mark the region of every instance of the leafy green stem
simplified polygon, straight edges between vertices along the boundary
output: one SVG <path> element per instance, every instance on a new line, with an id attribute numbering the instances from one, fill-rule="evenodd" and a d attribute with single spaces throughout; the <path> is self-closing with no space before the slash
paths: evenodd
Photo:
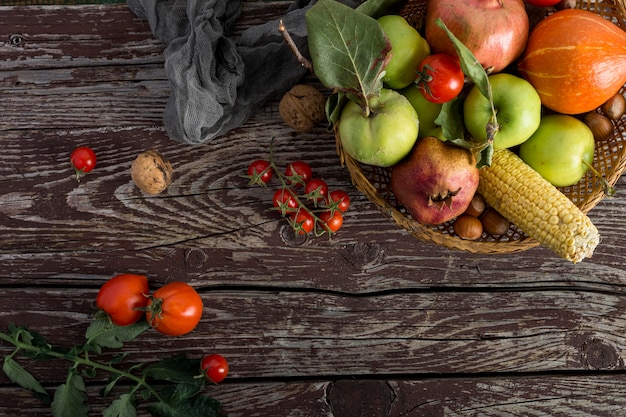
<path id="1" fill-rule="evenodd" d="M 21 350 L 34 353 L 38 355 L 43 355 L 54 358 L 61 359 L 73 362 L 73 368 L 75 369 L 82 365 L 91 368 L 100 370 L 129 379 L 137 384 L 133 392 L 140 387 L 144 387 L 160 402 L 164 402 L 157 392 L 146 382 L 145 377 L 139 377 L 133 374 L 106 364 L 100 363 L 89 359 L 87 352 L 85 352 L 85 358 L 78 355 L 62 353 L 53 349 L 43 349 L 39 347 L 20 340 L 20 336 L 24 331 L 18 331 L 18 333 L 14 336 L 0 332 L 0 339 L 11 344 L 16 347 L 15 351 L 8 356 L 12 358 Z"/>

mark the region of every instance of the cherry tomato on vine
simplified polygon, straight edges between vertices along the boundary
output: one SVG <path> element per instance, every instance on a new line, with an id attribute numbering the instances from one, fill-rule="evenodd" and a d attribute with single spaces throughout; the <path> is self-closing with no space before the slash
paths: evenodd
<path id="1" fill-rule="evenodd" d="M 77 181 L 85 174 L 93 170 L 96 164 L 96 156 L 94 151 L 90 148 L 86 146 L 82 146 L 73 150 L 70 156 L 70 161 L 72 165 L 76 172 Z"/>
<path id="2" fill-rule="evenodd" d="M 334 190 L 329 192 L 328 201 L 329 205 L 337 204 L 336 208 L 342 212 L 346 212 L 350 205 L 350 198 L 346 191 L 340 190 Z"/>
<path id="3" fill-rule="evenodd" d="M 535 6 L 542 7 L 553 6 L 560 2 L 562 0 L 527 0 L 527 3 L 532 5 Z"/>
<path id="4" fill-rule="evenodd" d="M 452 55 L 440 53 L 427 56 L 418 66 L 418 74 L 415 82 L 416 82 L 427 100 L 436 103 L 445 103 L 457 97 L 463 88 L 464 84 L 464 76 L 458 59 Z"/>
<path id="5" fill-rule="evenodd" d="M 342 227 L 343 223 L 343 216 L 341 211 L 337 210 L 333 212 L 329 211 L 325 211 L 320 214 L 319 217 L 326 225 L 331 232 L 336 232 Z"/>
<path id="6" fill-rule="evenodd" d="M 218 354 L 210 354 L 201 359 L 201 368 L 207 380 L 217 384 L 225 379 L 228 374 L 229 370 L 228 362 L 222 355 Z"/>
<path id="7" fill-rule="evenodd" d="M 197 325 L 200 321 L 203 309 L 203 303 L 201 298 L 194 288 L 183 282 L 175 281 L 169 283 L 155 291 L 149 300 L 146 313 L 146 318 L 152 327 L 162 334 L 174 336 L 179 336 L 191 332 Z"/>
<path id="8" fill-rule="evenodd" d="M 286 167 L 285 174 L 288 184 L 293 184 L 294 186 L 298 186 L 303 185 L 309 181 L 312 177 L 312 169 L 309 164 L 303 161 L 296 161 L 291 163 Z"/>
<path id="9" fill-rule="evenodd" d="M 274 207 L 278 208 L 284 213 L 288 212 L 293 211 L 298 208 L 298 203 L 291 191 L 285 188 L 280 188 L 274 193 L 272 201 Z"/>
<path id="10" fill-rule="evenodd" d="M 304 191 L 314 203 L 325 200 L 328 194 L 328 187 L 327 183 L 323 180 L 318 178 L 313 178 L 308 181 L 305 185 L 305 189 Z"/>
<path id="11" fill-rule="evenodd" d="M 297 234 L 307 234 L 313 231 L 315 224 L 315 220 L 312 214 L 308 211 L 304 209 L 301 209 L 296 212 L 292 213 L 290 216 L 292 223 L 292 225 Z"/>
<path id="12" fill-rule="evenodd" d="M 249 165 L 247 170 L 247 174 L 250 180 L 250 184 L 260 184 L 258 185 L 266 184 L 270 181 L 273 175 L 273 170 L 271 167 L 269 162 L 265 160 L 260 159 L 254 161 Z"/>
<path id="13" fill-rule="evenodd" d="M 149 289 L 147 277 L 142 275 L 128 274 L 121 274 L 113 277 L 103 284 L 98 293 L 96 299 L 96 303 L 97 307 L 108 314 L 114 324 L 121 326 L 126 326 L 137 322 L 146 312 L 137 309 L 145 308 L 149 302 Z"/>

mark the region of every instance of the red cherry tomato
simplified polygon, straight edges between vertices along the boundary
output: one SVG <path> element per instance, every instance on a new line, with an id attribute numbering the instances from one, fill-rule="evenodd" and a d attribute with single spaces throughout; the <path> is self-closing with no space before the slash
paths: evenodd
<path id="1" fill-rule="evenodd" d="M 70 156 L 70 161 L 76 172 L 77 180 L 85 174 L 93 170 L 96 164 L 96 156 L 94 151 L 90 148 L 85 146 L 81 146 L 73 150 Z"/>
<path id="2" fill-rule="evenodd" d="M 119 326 L 124 326 L 132 324 L 138 321 L 146 312 L 138 310 L 147 306 L 149 302 L 149 290 L 147 277 L 142 275 L 128 274 L 121 274 L 113 277 L 103 284 L 98 293 L 96 299 L 96 303 L 97 307 L 107 313 L 113 323 Z"/>
<path id="3" fill-rule="evenodd" d="M 293 193 L 287 189 L 281 188 L 274 193 L 272 201 L 274 206 L 284 212 L 294 211 L 297 209 L 298 205 Z"/>
<path id="4" fill-rule="evenodd" d="M 304 209 L 300 209 L 290 215 L 292 225 L 297 234 L 307 234 L 314 230 L 315 221 L 311 213 Z"/>
<path id="5" fill-rule="evenodd" d="M 336 204 L 336 208 L 342 212 L 346 212 L 350 205 L 350 198 L 346 191 L 340 190 L 332 190 L 328 196 L 329 206 Z"/>
<path id="6" fill-rule="evenodd" d="M 527 0 L 527 3 L 535 6 L 542 7 L 553 6 L 560 2 L 562 0 Z"/>
<path id="7" fill-rule="evenodd" d="M 201 298 L 194 288 L 183 282 L 174 281 L 156 290 L 150 298 L 146 315 L 147 321 L 158 331 L 166 335 L 177 336 L 183 335 L 192 331 L 200 321 L 203 309 L 203 303 Z"/>
<path id="8" fill-rule="evenodd" d="M 254 161 L 249 165 L 247 170 L 247 174 L 250 180 L 250 184 L 260 184 L 260 185 L 268 183 L 271 179 L 273 175 L 273 171 L 268 161 L 259 159 Z"/>
<path id="9" fill-rule="evenodd" d="M 287 183 L 292 184 L 295 186 L 300 186 L 306 184 L 312 177 L 312 170 L 309 164 L 303 161 L 296 161 L 289 164 L 285 170 L 285 174 L 287 181 Z"/>
<path id="10" fill-rule="evenodd" d="M 228 374 L 229 370 L 228 362 L 222 355 L 216 354 L 211 354 L 204 357 L 201 361 L 201 369 L 204 373 L 207 380 L 217 384 L 225 379 Z"/>
<path id="11" fill-rule="evenodd" d="M 427 100 L 437 103 L 445 103 L 457 97 L 462 90 L 464 85 L 464 74 L 456 57 L 446 54 L 433 54 L 428 56 L 422 61 L 418 67 L 418 75 L 416 81 L 424 96 Z"/>
<path id="12" fill-rule="evenodd" d="M 328 187 L 327 183 L 323 180 L 318 178 L 313 178 L 306 183 L 304 193 L 315 203 L 325 200 L 328 194 Z"/>
<path id="13" fill-rule="evenodd" d="M 342 227 L 343 223 L 343 216 L 341 211 L 335 210 L 334 212 L 328 211 L 322 212 L 319 217 L 326 225 L 329 230 L 334 233 L 338 231 Z"/>

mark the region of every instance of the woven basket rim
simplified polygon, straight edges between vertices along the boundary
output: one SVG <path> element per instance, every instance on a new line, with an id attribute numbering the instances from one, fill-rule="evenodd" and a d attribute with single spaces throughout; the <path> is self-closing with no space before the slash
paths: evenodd
<path id="1" fill-rule="evenodd" d="M 502 254 L 520 252 L 539 246 L 539 242 L 520 231 L 517 231 L 517 226 L 512 224 L 507 237 L 496 239 L 489 236 L 480 240 L 466 240 L 454 235 L 451 227 L 431 226 L 422 225 L 402 211 L 401 207 L 390 203 L 372 183 L 364 171 L 364 167 L 374 170 L 383 170 L 383 168 L 366 166 L 357 161 L 343 150 L 337 122 L 334 126 L 337 150 L 342 166 L 347 167 L 353 183 L 357 189 L 366 195 L 369 200 L 375 204 L 378 210 L 412 235 L 422 241 L 434 243 L 445 247 L 480 254 Z M 603 161 L 611 168 L 602 172 L 609 184 L 615 185 L 626 169 L 626 115 L 624 115 L 614 131 L 612 141 L 608 143 L 596 143 L 596 154 L 594 158 L 594 165 L 601 156 Z M 578 0 L 577 7 L 597 12 L 598 9 L 604 15 L 612 11 L 617 14 L 618 26 L 626 31 L 626 0 L 602 0 L 598 1 Z M 593 186 L 591 193 L 587 192 L 581 201 L 575 202 L 582 212 L 587 213 L 606 197 L 601 186 Z M 583 189 L 588 189 L 587 185 L 594 180 L 589 172 L 578 184 L 572 187 L 558 188 L 571 199 L 573 198 L 567 191 L 579 186 Z M 428 0 L 408 0 L 407 5 L 414 3 L 426 4 Z M 620 91 L 626 97 L 626 83 Z M 405 16 L 408 20 L 416 16 Z M 607 155 L 608 163 L 603 155 Z M 419 23 L 410 22 L 415 25 Z"/>

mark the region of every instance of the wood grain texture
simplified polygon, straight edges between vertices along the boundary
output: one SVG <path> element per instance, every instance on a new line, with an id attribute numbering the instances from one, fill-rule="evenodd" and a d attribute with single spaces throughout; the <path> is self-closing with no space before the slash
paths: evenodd
<path id="1" fill-rule="evenodd" d="M 147 24 L 134 16 L 125 5 L 96 6 L 0 7 L 0 292 L 0 332 L 12 322 L 29 326 L 57 344 L 68 347 L 81 342 L 94 312 L 93 300 L 101 283 L 120 271 L 148 274 L 153 289 L 173 280 L 184 280 L 198 289 L 205 303 L 204 319 L 193 333 L 183 338 L 166 338 L 149 331 L 128 347 L 131 361 L 151 361 L 183 351 L 192 357 L 216 350 L 228 357 L 232 373 L 225 383 L 211 388 L 230 416 L 346 417 L 373 416 L 617 416 L 626 406 L 624 392 L 626 257 L 626 199 L 618 192 L 626 186 L 626 178 L 619 180 L 617 197 L 603 201 L 589 213 L 603 238 L 592 258 L 574 266 L 542 248 L 501 256 L 476 255 L 420 242 L 383 217 L 350 183 L 349 173 L 339 163 L 333 136 L 323 126 L 299 135 L 281 122 L 275 101 L 267 104 L 243 126 L 203 146 L 188 146 L 170 140 L 160 120 L 170 91 L 163 67 L 163 47 L 152 35 Z M 276 212 L 270 210 L 273 189 L 249 187 L 241 176 L 252 159 L 267 158 L 272 137 L 278 166 L 302 158 L 332 187 L 347 190 L 353 202 L 341 231 L 331 239 L 296 239 Z M 145 196 L 133 184 L 128 170 L 137 153 L 156 148 L 174 165 L 174 181 L 163 195 Z M 0 416 L 48 416 L 49 409 L 0 375 Z M 246 1 L 236 33 L 279 16 L 291 2 Z M 68 157 L 72 149 L 87 143 L 98 154 L 98 168 L 77 182 Z M 51 389 L 63 381 L 66 365 L 55 362 L 25 363 Z M 94 417 L 109 402 L 96 394 L 104 380 L 98 376 L 89 385 Z M 312 76 L 303 80 L 319 87 Z M 0 353 L 11 351 L 2 343 Z"/>

